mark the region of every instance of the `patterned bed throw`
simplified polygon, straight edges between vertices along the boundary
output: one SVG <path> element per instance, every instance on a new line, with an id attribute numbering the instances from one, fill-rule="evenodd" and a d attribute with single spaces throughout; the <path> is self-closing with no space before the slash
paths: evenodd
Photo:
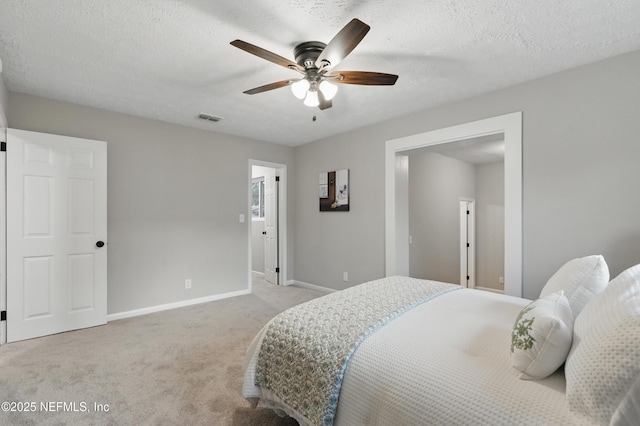
<path id="1" fill-rule="evenodd" d="M 278 315 L 269 324 L 260 347 L 256 372 L 256 384 L 272 391 L 286 403 L 316 425 L 332 425 L 336 410 L 344 373 L 351 357 L 360 343 L 369 335 L 389 321 L 407 311 L 439 295 L 462 288 L 457 285 L 396 276 L 372 281 L 301 304 Z"/>

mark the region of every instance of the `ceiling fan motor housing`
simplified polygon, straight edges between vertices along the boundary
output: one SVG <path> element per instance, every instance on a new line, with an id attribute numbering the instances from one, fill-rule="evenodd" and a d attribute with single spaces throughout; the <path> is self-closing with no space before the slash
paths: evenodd
<path id="1" fill-rule="evenodd" d="M 309 41 L 297 45 L 294 49 L 294 56 L 297 64 L 301 65 L 306 69 L 317 68 L 315 64 L 317 59 L 326 46 L 326 44 L 322 42 L 316 41 Z"/>

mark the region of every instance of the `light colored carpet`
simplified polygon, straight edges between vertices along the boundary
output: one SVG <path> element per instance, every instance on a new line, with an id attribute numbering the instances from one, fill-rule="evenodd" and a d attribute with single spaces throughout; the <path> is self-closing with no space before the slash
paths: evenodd
<path id="1" fill-rule="evenodd" d="M 107 325 L 3 345 L 0 349 L 0 402 L 28 403 L 28 408 L 36 408 L 35 412 L 0 412 L 0 424 L 25 425 L 221 425 L 245 426 L 298 425 L 295 420 L 277 417 L 271 410 L 250 408 L 241 395 L 244 354 L 252 338 L 267 321 L 286 308 L 322 295 L 317 291 L 293 286 L 277 287 L 257 278 L 253 286 L 253 294 L 111 322 Z M 109 410 L 95 411 L 95 403 Z"/>

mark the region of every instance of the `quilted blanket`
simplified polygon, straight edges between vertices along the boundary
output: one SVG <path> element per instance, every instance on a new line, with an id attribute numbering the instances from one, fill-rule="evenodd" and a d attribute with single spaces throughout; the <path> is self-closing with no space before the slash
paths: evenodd
<path id="1" fill-rule="evenodd" d="M 459 285 L 401 277 L 389 277 L 363 284 L 304 303 L 279 314 L 268 325 L 259 351 L 256 369 L 255 384 L 271 391 L 315 425 L 333 425 L 339 394 L 345 371 L 352 355 L 363 340 L 381 326 L 405 312 L 444 293 L 460 289 Z"/>

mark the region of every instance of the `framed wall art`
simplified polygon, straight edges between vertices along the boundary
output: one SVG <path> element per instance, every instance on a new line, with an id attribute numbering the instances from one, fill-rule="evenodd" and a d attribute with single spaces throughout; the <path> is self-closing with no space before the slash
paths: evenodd
<path id="1" fill-rule="evenodd" d="M 349 211 L 350 186 L 349 181 L 349 168 L 335 171 L 319 173 L 319 211 Z"/>

